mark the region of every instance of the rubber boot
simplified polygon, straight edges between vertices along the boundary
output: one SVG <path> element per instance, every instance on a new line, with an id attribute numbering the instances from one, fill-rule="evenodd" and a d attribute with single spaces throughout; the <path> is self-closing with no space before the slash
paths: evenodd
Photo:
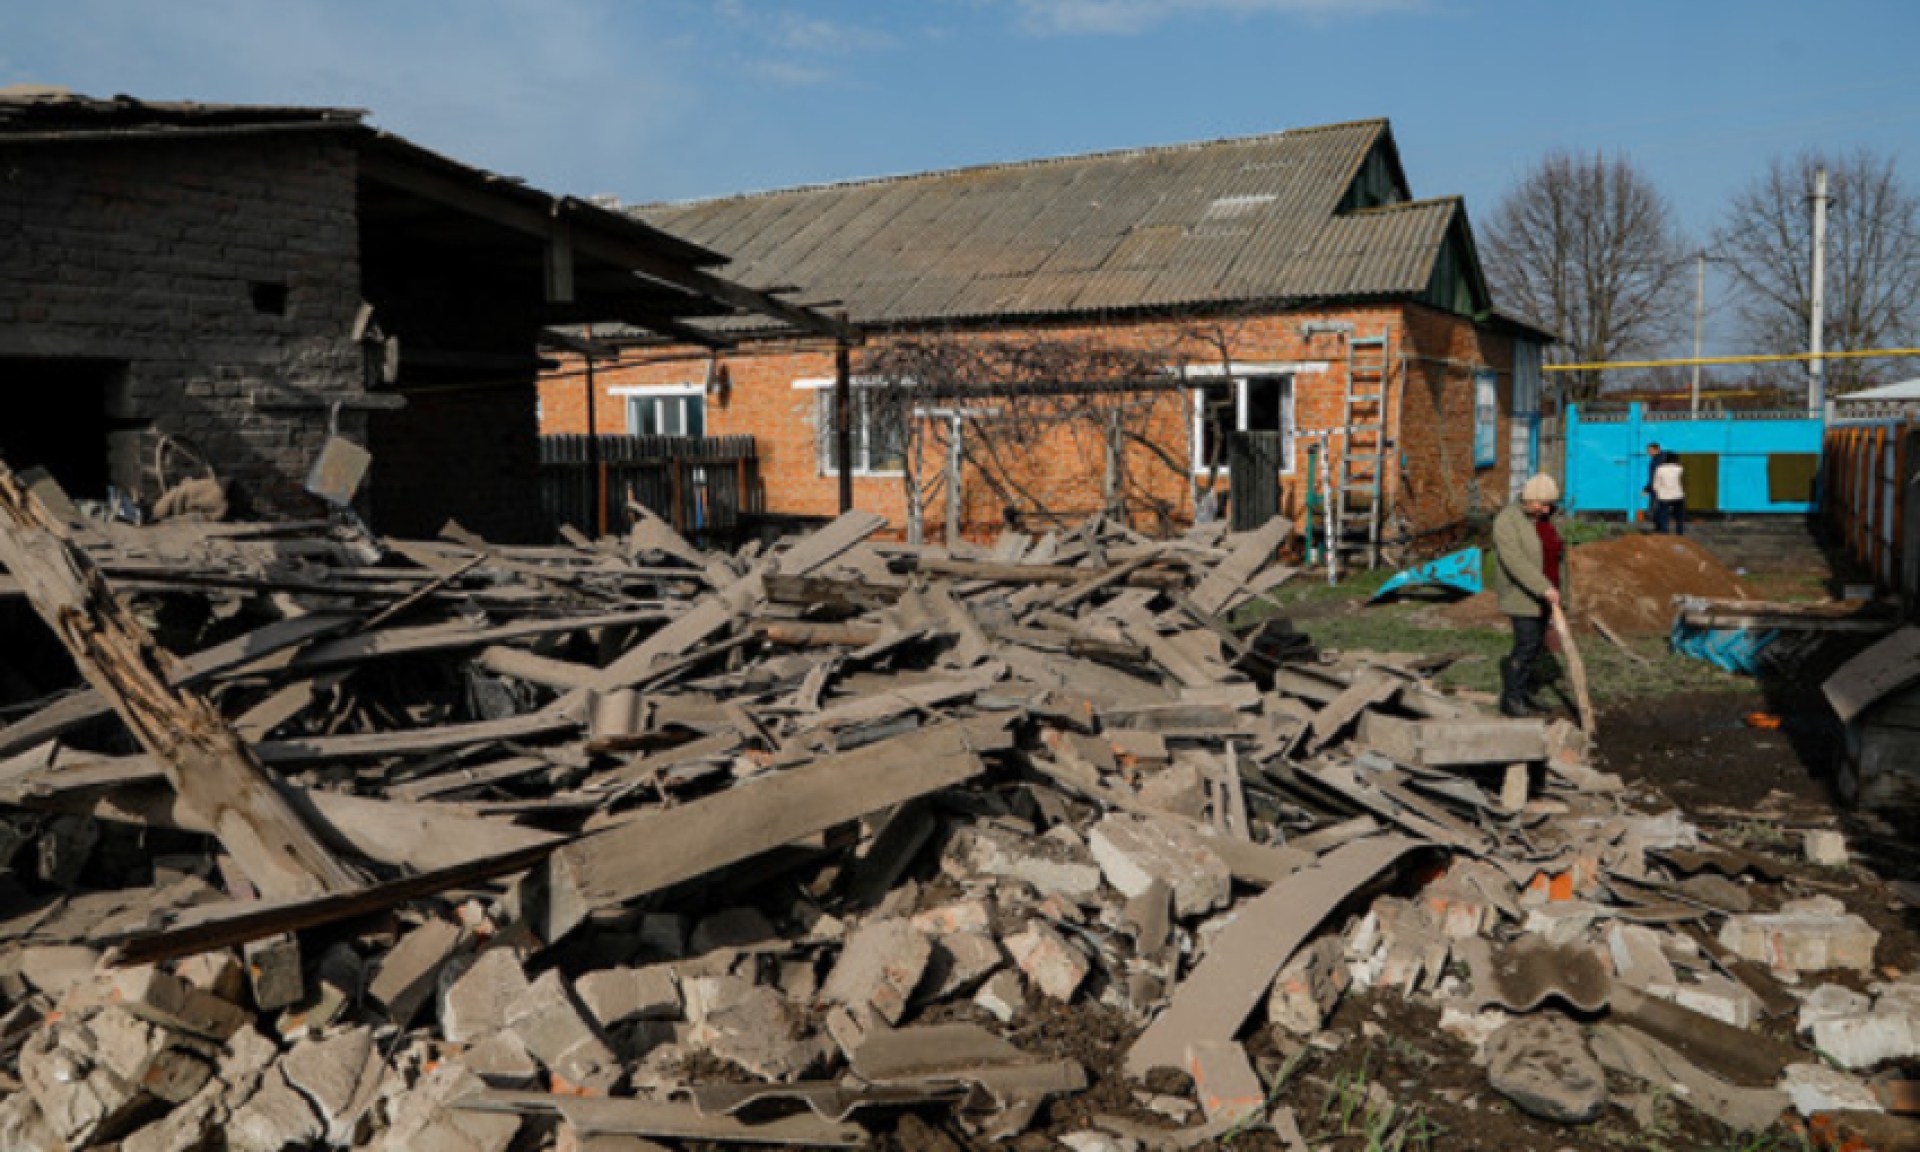
<path id="1" fill-rule="evenodd" d="M 1499 711 L 1503 716 L 1519 719 L 1532 717 L 1537 713 L 1529 704 L 1520 681 L 1520 673 L 1510 656 L 1501 658 L 1502 689 L 1499 702 Z"/>

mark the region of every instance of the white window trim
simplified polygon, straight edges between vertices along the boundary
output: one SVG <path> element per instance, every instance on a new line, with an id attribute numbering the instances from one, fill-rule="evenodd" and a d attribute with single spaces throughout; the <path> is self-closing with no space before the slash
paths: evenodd
<path id="1" fill-rule="evenodd" d="M 635 430 L 632 402 L 637 399 L 672 399 L 690 396 L 701 396 L 705 407 L 706 387 L 701 383 L 681 383 L 660 385 L 629 385 L 615 386 L 608 389 L 608 395 L 625 399 L 625 414 L 630 435 L 642 435 Z M 706 414 L 703 410 L 703 430 Z"/>
<path id="2" fill-rule="evenodd" d="M 1332 361 L 1317 360 L 1285 362 L 1231 362 L 1225 365 L 1217 363 L 1191 364 L 1179 369 L 1170 369 L 1171 374 L 1188 378 L 1214 379 L 1224 376 L 1258 376 L 1320 374 L 1330 371 Z"/>
<path id="3" fill-rule="evenodd" d="M 856 442 L 854 446 L 855 462 L 849 474 L 857 478 L 899 478 L 905 475 L 905 468 L 885 469 L 872 469 L 863 463 L 870 446 L 859 442 L 858 428 L 852 430 Z M 823 423 L 815 426 L 816 446 L 815 456 L 817 475 L 824 478 L 839 474 L 829 464 L 829 452 L 826 446 L 826 438 L 831 432 Z M 815 392 L 830 390 L 837 384 L 834 377 L 795 378 L 791 386 L 796 390 Z M 888 378 L 869 375 L 849 377 L 850 390 L 884 388 Z M 821 413 L 823 407 L 820 397 L 815 397 L 815 413 Z"/>
<path id="4" fill-rule="evenodd" d="M 1285 405 L 1285 422 L 1288 430 L 1281 476 L 1295 475 L 1294 441 L 1299 433 L 1296 421 L 1298 374 L 1280 365 L 1236 365 L 1231 372 L 1220 370 L 1204 373 L 1190 372 L 1189 377 L 1199 376 L 1217 379 L 1230 376 L 1234 387 L 1235 408 L 1234 431 L 1245 431 L 1248 403 L 1247 383 L 1252 378 L 1285 377 L 1288 381 Z M 1189 392 L 1191 404 L 1189 439 L 1190 465 L 1195 476 L 1217 475 L 1231 478 L 1231 466 L 1223 461 L 1216 471 L 1201 460 L 1202 430 L 1205 414 L 1202 388 L 1191 388 Z"/>

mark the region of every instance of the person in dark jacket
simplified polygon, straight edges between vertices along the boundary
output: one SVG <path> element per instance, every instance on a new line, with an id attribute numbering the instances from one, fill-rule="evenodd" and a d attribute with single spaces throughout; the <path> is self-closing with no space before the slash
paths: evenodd
<path id="1" fill-rule="evenodd" d="M 1502 687 L 1499 707 L 1503 715 L 1518 718 L 1537 714 L 1546 710 L 1529 692 L 1534 666 L 1544 647 L 1552 612 L 1560 603 L 1565 567 L 1565 546 L 1551 520 L 1561 492 L 1552 477 L 1540 473 L 1525 481 L 1519 499 L 1510 503 L 1495 518 L 1493 529 L 1498 608 L 1510 618 L 1514 639 L 1510 654 L 1501 661 Z"/>

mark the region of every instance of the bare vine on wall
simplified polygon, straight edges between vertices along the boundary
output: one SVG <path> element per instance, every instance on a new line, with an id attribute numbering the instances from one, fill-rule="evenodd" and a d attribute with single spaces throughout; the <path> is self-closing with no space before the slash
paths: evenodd
<path id="1" fill-rule="evenodd" d="M 1186 453 L 1167 450 L 1164 428 L 1178 420 L 1185 400 L 1171 347 L 1154 344 L 1124 344 L 1090 335 L 985 335 L 942 332 L 891 339 L 867 351 L 859 368 L 867 419 L 902 441 L 902 474 L 911 538 L 923 538 L 931 523 L 941 523 L 951 539 L 967 520 L 968 493 L 997 502 L 996 517 L 1010 526 L 1040 530 L 1064 528 L 1098 513 L 1168 528 L 1177 510 L 1153 469 L 1186 470 Z M 1098 477 L 1098 502 L 1089 507 L 1084 484 L 1062 483 L 1061 477 Z"/>

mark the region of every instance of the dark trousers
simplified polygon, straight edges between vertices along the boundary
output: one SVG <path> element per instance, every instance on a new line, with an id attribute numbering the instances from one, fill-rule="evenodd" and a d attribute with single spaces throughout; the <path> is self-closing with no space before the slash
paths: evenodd
<path id="1" fill-rule="evenodd" d="M 1513 644 L 1508 660 L 1514 687 L 1522 691 L 1531 681 L 1533 668 L 1545 646 L 1549 620 L 1546 616 L 1512 616 Z"/>
<path id="2" fill-rule="evenodd" d="M 1684 499 L 1667 501 L 1663 500 L 1655 500 L 1653 510 L 1656 532 L 1663 534 L 1685 535 L 1685 506 Z"/>

